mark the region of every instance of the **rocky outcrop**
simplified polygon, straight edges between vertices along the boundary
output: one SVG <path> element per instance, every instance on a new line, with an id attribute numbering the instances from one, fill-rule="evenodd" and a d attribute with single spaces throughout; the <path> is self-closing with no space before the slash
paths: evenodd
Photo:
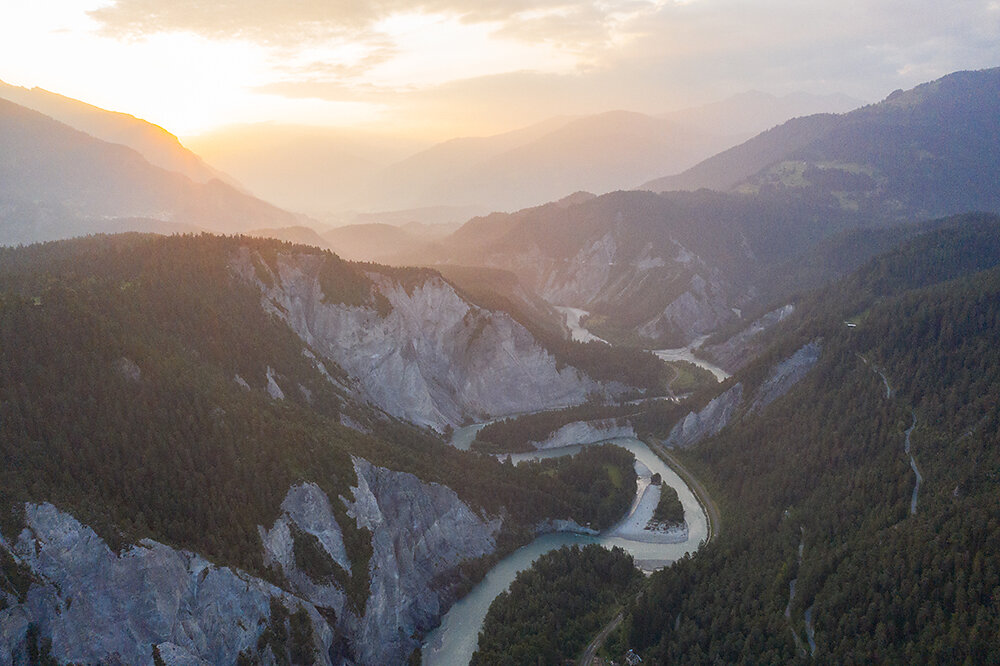
<path id="1" fill-rule="evenodd" d="M 438 582 L 463 562 L 493 552 L 501 521 L 479 517 L 449 488 L 354 459 L 358 485 L 352 489 L 353 499 L 337 498 L 346 505 L 348 516 L 371 533 L 372 552 L 366 571 L 353 573 L 370 576 L 370 594 L 361 617 L 347 604 L 345 594 L 334 580 L 314 580 L 297 566 L 295 534 L 307 534 L 345 573 L 353 570 L 329 497 L 313 482 L 292 486 L 282 503 L 280 516 L 270 528 L 259 527 L 266 563 L 274 567 L 284 581 L 283 589 L 241 571 L 216 566 L 199 556 L 148 539 L 117 554 L 92 530 L 50 504 L 26 504 L 26 526 L 12 546 L 0 537 L 0 553 L 30 576 L 31 583 L 22 600 L 0 580 L 0 666 L 26 663 L 30 628 L 42 641 L 51 640 L 51 655 L 62 662 L 153 664 L 153 645 L 166 664 L 235 663 L 240 653 L 273 664 L 271 649 L 257 641 L 273 621 L 271 604 L 278 603 L 291 614 L 304 610 L 314 629 L 311 646 L 318 663 L 401 664 L 419 644 L 415 636 L 431 628 L 445 609 L 447 592 L 437 588 Z"/>
<path id="2" fill-rule="evenodd" d="M 334 610 L 339 619 L 345 619 L 345 593 L 332 581 L 314 580 L 308 573 L 298 568 L 295 556 L 295 535 L 293 530 L 312 536 L 333 562 L 347 573 L 351 574 L 351 564 L 346 551 L 340 526 L 337 522 L 326 494 L 314 483 L 306 483 L 291 487 L 281 506 L 282 514 L 269 530 L 258 526 L 264 550 L 264 564 L 279 568 L 289 584 L 292 591 L 318 606 Z"/>
<path id="3" fill-rule="evenodd" d="M 794 311 L 794 306 L 789 304 L 767 313 L 754 321 L 748 326 L 720 344 L 702 346 L 697 352 L 730 373 L 735 373 L 753 359 L 763 349 L 765 337 L 764 333 L 791 315 Z"/>
<path id="4" fill-rule="evenodd" d="M 565 532 L 584 535 L 595 536 L 601 533 L 593 528 L 583 526 L 573 520 L 563 519 L 549 519 L 540 522 L 535 525 L 535 533 L 541 535 L 556 532 Z"/>
<path id="5" fill-rule="evenodd" d="M 366 398 L 389 414 L 438 429 L 459 424 L 468 418 L 483 420 L 489 416 L 574 405 L 583 402 L 590 393 L 616 392 L 623 389 L 598 384 L 572 367 L 559 367 L 555 359 L 527 330 L 504 312 L 485 310 L 469 303 L 441 278 L 429 273 L 407 285 L 390 275 L 372 271 L 365 274 L 378 298 L 359 306 L 325 300 L 319 277 L 325 261 L 337 261 L 327 255 L 303 253 L 277 255 L 277 272 L 263 282 L 258 274 L 271 270 L 245 248 L 232 264 L 241 277 L 260 286 L 264 307 L 283 320 L 315 351 L 335 361 L 354 378 Z"/>
<path id="6" fill-rule="evenodd" d="M 26 663 L 28 627 L 32 625 L 43 640 L 51 640 L 51 655 L 61 662 L 153 664 L 153 645 L 169 663 L 235 663 L 241 651 L 256 656 L 258 638 L 270 624 L 272 598 L 292 613 L 305 608 L 313 627 L 313 650 L 319 663 L 329 663 L 327 655 L 334 634 L 312 605 L 250 574 L 215 565 L 192 553 L 177 550 L 148 539 L 117 554 L 92 530 L 50 504 L 26 504 L 25 511 L 26 526 L 12 547 L 0 543 L 15 559 L 30 570 L 34 579 L 24 599 L 0 612 L 0 664 Z"/>
<path id="7" fill-rule="evenodd" d="M 284 400 L 285 396 L 284 393 L 278 384 L 276 380 L 274 372 L 272 368 L 268 367 L 267 369 L 266 378 L 267 381 L 266 390 L 270 397 L 276 400 Z"/>
<path id="8" fill-rule="evenodd" d="M 803 346 L 790 357 L 775 366 L 766 380 L 756 391 L 748 411 L 753 412 L 761 410 L 785 394 L 812 369 L 819 359 L 822 345 L 816 340 Z"/>
<path id="9" fill-rule="evenodd" d="M 686 342 L 703 334 L 711 331 L 736 318 L 735 314 L 726 302 L 725 296 L 719 284 L 695 274 L 690 280 L 687 290 L 668 304 L 660 314 L 646 323 L 637 330 L 640 335 L 654 341 L 678 331 Z"/>
<path id="10" fill-rule="evenodd" d="M 279 566 L 294 593 L 321 608 L 334 610 L 336 635 L 344 637 L 357 664 L 403 663 L 419 642 L 413 637 L 430 629 L 445 610 L 445 594 L 434 583 L 463 562 L 493 552 L 501 520 L 487 521 L 473 512 L 449 487 L 423 482 L 411 474 L 391 471 L 357 458 L 353 460 L 358 483 L 352 490 L 353 499 L 339 498 L 347 508 L 347 515 L 371 534 L 372 553 L 366 571 L 353 570 L 343 542 L 342 532 L 326 495 L 312 482 L 291 487 L 282 505 L 282 514 L 270 529 L 259 528 L 267 562 Z M 333 561 L 346 572 L 369 576 L 369 595 L 361 618 L 347 603 L 343 592 L 334 581 L 317 581 L 298 568 L 294 554 L 294 529 L 313 536 Z"/>
<path id="11" fill-rule="evenodd" d="M 670 447 L 689 447 L 719 432 L 736 416 L 743 394 L 742 384 L 738 383 L 725 392 L 716 397 L 698 412 L 691 412 L 674 427 L 663 445 Z M 751 414 L 761 410 L 785 394 L 812 369 L 820 357 L 821 345 L 818 340 L 805 345 L 788 358 L 774 366 L 766 379 L 750 398 L 746 414 Z"/>
<path id="12" fill-rule="evenodd" d="M 743 385 L 738 383 L 725 392 L 715 398 L 699 412 L 692 412 L 674 426 L 663 445 L 673 448 L 684 448 L 692 446 L 706 438 L 718 433 L 728 424 L 735 414 L 743 393 Z"/>
<path id="13" fill-rule="evenodd" d="M 601 420 L 572 422 L 561 427 L 544 440 L 539 442 L 533 441 L 528 443 L 538 450 L 556 448 L 578 444 L 589 444 L 617 438 L 635 438 L 635 432 L 631 424 L 625 422 L 619 423 L 617 419 L 605 419 Z"/>
<path id="14" fill-rule="evenodd" d="M 636 243 L 635 230 L 619 213 L 613 223 L 609 223 L 602 232 L 584 240 L 567 238 L 567 243 L 579 244 L 572 256 L 564 256 L 550 247 L 531 243 L 518 246 L 517 253 L 505 246 L 493 251 L 487 249 L 478 260 L 484 264 L 514 272 L 550 303 L 587 309 L 610 319 L 634 324 L 636 333 L 654 346 L 669 339 L 679 344 L 684 344 L 736 317 L 728 302 L 731 289 L 716 270 L 674 238 L 657 237 L 656 242 Z"/>
<path id="15" fill-rule="evenodd" d="M 451 489 L 434 483 L 425 484 L 412 475 L 377 467 L 361 459 L 355 459 L 358 486 L 353 490 L 354 501 L 345 501 L 358 526 L 372 531 L 372 555 L 370 563 L 370 596 L 355 637 L 355 646 L 359 663 L 368 664 L 401 663 L 420 643 L 413 637 L 430 629 L 444 611 L 440 593 L 432 586 L 435 579 L 451 571 L 463 561 L 491 553 L 495 548 L 495 536 L 500 528 L 500 519 L 487 521 L 474 513 Z"/>
<path id="16" fill-rule="evenodd" d="M 587 303 L 592 301 L 598 296 L 609 281 L 617 252 L 617 245 L 613 234 L 609 232 L 592 243 L 583 247 L 574 257 L 560 265 L 554 265 L 544 277 L 544 282 L 539 285 L 539 294 L 546 300 L 552 303 Z"/>

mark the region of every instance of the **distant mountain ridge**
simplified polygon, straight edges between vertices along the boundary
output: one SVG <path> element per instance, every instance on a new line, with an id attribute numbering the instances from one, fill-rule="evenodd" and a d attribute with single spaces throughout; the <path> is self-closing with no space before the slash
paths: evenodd
<path id="1" fill-rule="evenodd" d="M 0 97 L 43 114 L 103 141 L 124 145 L 138 152 L 148 161 L 155 166 L 184 175 L 196 182 L 205 183 L 218 179 L 231 185 L 238 185 L 231 177 L 212 168 L 200 157 L 182 145 L 177 137 L 160 127 L 128 114 L 106 110 L 38 87 L 30 89 L 11 85 L 0 81 Z"/>
<path id="2" fill-rule="evenodd" d="M 995 175 L 1000 168 L 1000 67 L 986 70 L 957 72 L 907 91 L 897 90 L 881 102 L 841 115 L 818 115 L 792 120 L 707 160 L 678 175 L 650 181 L 640 188 L 655 191 L 707 188 L 725 191 L 737 188 L 745 191 L 811 189 L 840 198 L 842 204 L 871 214 L 931 217 L 969 210 L 997 210 L 1000 202 Z"/>
<path id="3" fill-rule="evenodd" d="M 28 108 L 0 99 L 0 183 L 0 243 L 25 243 L 104 231 L 142 230 L 166 232 L 201 229 L 233 233 L 258 227 L 291 226 L 298 220 L 294 215 L 243 193 L 216 179 L 200 184 L 179 173 L 153 166 L 137 152 L 125 146 L 102 141 Z"/>
<path id="4" fill-rule="evenodd" d="M 341 257 L 354 261 L 369 261 L 380 262 L 403 251 L 408 248 L 437 240 L 447 235 L 454 227 L 450 225 L 423 225 L 413 223 L 401 226 L 383 223 L 361 223 L 334 228 L 321 234 L 323 241 Z"/>
<path id="5" fill-rule="evenodd" d="M 599 193 L 630 187 L 657 174 L 681 170 L 725 148 L 795 116 L 822 111 L 846 111 L 862 103 L 840 95 L 787 95 L 782 98 L 754 91 L 704 106 L 655 115 L 619 110 L 583 116 L 559 117 L 492 136 L 454 138 L 416 151 L 404 158 L 394 157 L 382 140 L 331 136 L 326 130 L 302 128 L 283 137 L 278 128 L 245 128 L 236 133 L 223 132 L 189 139 L 189 143 L 211 162 L 232 173 L 252 191 L 287 208 L 323 217 L 332 211 L 419 209 L 447 204 L 472 208 L 475 215 L 493 211 L 511 211 L 563 197 L 583 189 Z M 291 160 L 289 148 L 299 144 L 306 157 Z"/>
<path id="6" fill-rule="evenodd" d="M 594 313 L 587 326 L 602 337 L 626 344 L 678 346 L 742 318 L 744 310 L 759 312 L 765 301 L 796 289 L 777 272 L 833 234 L 855 228 L 889 226 L 975 210 L 1000 211 L 1000 69 L 957 73 L 844 115 L 818 115 L 795 119 L 701 164 L 678 178 L 712 176 L 724 191 L 616 192 L 565 207 L 554 203 L 507 214 L 476 217 L 443 241 L 399 257 L 397 261 L 480 265 L 512 271 L 552 304 L 580 307 Z M 811 287 L 835 276 L 836 271 L 810 273 Z"/>

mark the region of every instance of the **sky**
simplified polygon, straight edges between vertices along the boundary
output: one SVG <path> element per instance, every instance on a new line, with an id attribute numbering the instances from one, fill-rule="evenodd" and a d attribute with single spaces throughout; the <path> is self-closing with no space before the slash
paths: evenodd
<path id="1" fill-rule="evenodd" d="M 0 0 L 0 80 L 27 87 L 36 86 L 152 121 L 183 137 L 238 123 L 319 124 L 392 134 L 441 138 L 505 131 L 550 117 L 624 109 L 653 113 L 714 101 L 742 91 L 841 93 L 869 101 L 957 70 L 1000 66 L 1000 0 L 423 0 L 33 0 Z"/>

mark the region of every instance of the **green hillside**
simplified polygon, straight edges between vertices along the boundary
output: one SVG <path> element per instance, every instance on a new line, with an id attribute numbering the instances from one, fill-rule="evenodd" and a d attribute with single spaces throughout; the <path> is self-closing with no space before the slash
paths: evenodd
<path id="1" fill-rule="evenodd" d="M 775 362 L 808 339 L 823 338 L 823 357 L 804 381 L 757 416 L 747 416 L 682 456 L 708 485 L 724 510 L 722 535 L 699 553 L 654 576 L 646 593 L 630 610 L 621 639 L 653 663 L 736 663 L 791 662 L 811 656 L 822 662 L 985 663 L 1000 658 L 999 558 L 1000 450 L 997 434 L 1000 418 L 1000 220 L 970 216 L 953 227 L 926 233 L 808 300 L 795 318 L 786 323 L 771 352 L 740 374 L 751 385 Z M 907 441 L 923 482 L 914 494 L 916 477 L 905 449 Z"/>
<path id="2" fill-rule="evenodd" d="M 327 358 L 310 359 L 307 346 L 281 320 L 264 313 L 258 290 L 236 279 L 227 264 L 241 247 L 252 247 L 265 258 L 278 252 L 321 252 L 257 238 L 123 236 L 86 238 L 0 251 L 0 455 L 0 529 L 8 539 L 19 532 L 21 503 L 51 501 L 120 546 L 146 536 L 203 554 L 213 561 L 263 574 L 258 526 L 273 524 L 288 487 L 299 481 L 316 481 L 331 498 L 346 495 L 356 482 L 350 456 L 450 486 L 468 503 L 492 516 L 507 515 L 506 544 L 525 537 L 536 521 L 553 516 L 604 525 L 626 509 L 631 498 L 621 491 L 602 495 L 593 489 L 609 461 L 564 460 L 553 466 L 505 467 L 493 459 L 455 450 L 432 433 L 390 418 L 359 401 L 343 371 Z M 370 281 L 359 268 L 326 253 L 327 296 L 334 299 L 368 298 Z M 353 584 L 357 592 L 366 590 L 368 537 L 347 519 L 341 504 L 333 501 L 353 562 L 360 562 Z M 285 387 L 284 399 L 273 399 L 267 391 L 272 377 Z M 618 458 L 611 462 L 628 476 L 632 461 Z M 344 415 L 371 435 L 340 425 Z"/>

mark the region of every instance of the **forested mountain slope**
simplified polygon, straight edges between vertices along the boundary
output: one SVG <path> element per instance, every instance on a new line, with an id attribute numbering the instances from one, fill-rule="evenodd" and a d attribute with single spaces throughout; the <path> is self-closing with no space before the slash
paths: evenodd
<path id="1" fill-rule="evenodd" d="M 1000 210 L 1000 199 L 995 176 L 1000 165 L 1000 134 L 996 125 L 1000 112 L 1000 68 L 957 72 L 907 91 L 898 90 L 881 102 L 841 115 L 819 115 L 795 119 L 714 157 L 677 176 L 656 180 L 642 187 L 654 191 L 707 188 L 726 190 L 736 188 L 745 191 L 809 189 L 838 197 L 844 206 L 872 215 L 904 218 L 908 216 L 931 217 L 969 210 Z"/>
<path id="2" fill-rule="evenodd" d="M 822 354 L 813 369 L 783 397 L 755 412 L 744 405 L 727 428 L 681 455 L 695 469 L 724 509 L 722 534 L 701 552 L 656 575 L 625 621 L 624 640 L 652 663 L 871 662 L 989 662 L 1000 657 L 998 590 L 1000 584 L 998 506 L 1000 359 L 995 342 L 1000 334 L 1000 218 L 969 215 L 960 225 L 927 232 L 803 302 L 797 314 L 784 322 L 772 349 L 734 378 L 751 389 L 762 381 L 772 364 L 809 340 L 822 340 Z"/>
<path id="3" fill-rule="evenodd" d="M 48 653 L 63 661 L 154 663 L 153 645 L 162 658 L 232 663 L 239 658 L 320 663 L 399 663 L 477 569 L 477 561 L 530 535 L 538 522 L 552 518 L 601 523 L 629 506 L 627 487 L 602 497 L 594 481 L 610 473 L 629 475 L 632 463 L 621 456 L 515 468 L 455 450 L 428 431 L 402 422 L 370 404 L 367 389 L 332 357 L 323 339 L 305 339 L 288 323 L 294 312 L 276 290 L 293 285 L 290 268 L 319 271 L 329 303 L 351 308 L 406 308 L 406 302 L 375 290 L 375 282 L 425 288 L 413 275 L 370 274 L 318 250 L 259 239 L 122 235 L 0 250 L 0 519 L 0 664 Z M 472 311 L 471 319 L 506 315 Z"/>

